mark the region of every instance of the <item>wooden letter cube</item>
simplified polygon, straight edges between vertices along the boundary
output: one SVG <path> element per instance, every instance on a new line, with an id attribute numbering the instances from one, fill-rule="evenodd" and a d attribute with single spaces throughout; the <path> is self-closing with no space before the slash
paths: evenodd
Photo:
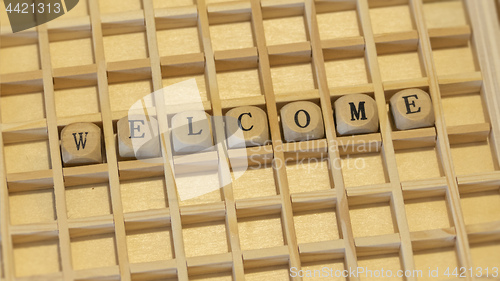
<path id="1" fill-rule="evenodd" d="M 369 133 L 377 132 L 378 128 L 378 112 L 375 100 L 366 94 L 350 94 L 342 97 L 335 101 L 334 106 L 337 130 L 340 135 L 347 135 Z"/>
<path id="2" fill-rule="evenodd" d="M 396 127 L 400 130 L 405 130 L 426 127 L 433 126 L 435 121 L 432 103 L 429 95 L 425 91 L 418 89 L 407 89 L 397 92 L 390 100 L 390 104 Z"/>
<path id="3" fill-rule="evenodd" d="M 117 124 L 118 141 L 119 153 L 120 157 L 129 158 L 145 159 L 148 158 L 161 157 L 161 152 L 158 131 L 158 123 L 156 118 L 150 116 L 148 117 L 144 115 L 139 115 L 135 116 L 127 116 L 120 119 Z"/>
<path id="4" fill-rule="evenodd" d="M 178 153 L 193 153 L 208 149 L 213 147 L 213 141 L 210 117 L 208 114 L 203 111 L 186 111 L 174 115 L 171 121 L 173 150 Z"/>
<path id="5" fill-rule="evenodd" d="M 253 146 L 264 145 L 269 139 L 269 130 L 267 118 L 267 114 L 260 108 L 253 106 L 244 106 L 231 109 L 226 114 L 225 123 L 226 121 L 226 130 L 228 146 L 230 148 L 240 148 Z"/>
<path id="6" fill-rule="evenodd" d="M 303 141 L 324 138 L 324 130 L 322 112 L 319 106 L 312 102 L 306 101 L 299 101 L 297 102 L 293 102 L 286 105 L 282 108 L 280 112 L 283 129 L 284 137 L 287 142 L 298 141 Z"/>
<path id="7" fill-rule="evenodd" d="M 65 166 L 71 166 L 87 164 L 95 164 L 102 163 L 101 142 L 101 129 L 96 125 L 92 123 L 74 123 L 65 127 L 61 132 L 61 145 L 62 159 Z"/>

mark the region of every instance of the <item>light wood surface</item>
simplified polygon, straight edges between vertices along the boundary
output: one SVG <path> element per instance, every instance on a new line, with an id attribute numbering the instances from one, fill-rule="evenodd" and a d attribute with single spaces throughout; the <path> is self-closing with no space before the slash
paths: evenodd
<path id="1" fill-rule="evenodd" d="M 425 276 L 429 267 L 499 267 L 500 223 L 499 206 L 500 112 L 500 25 L 497 0 L 404 0 L 390 1 L 368 0 L 252 0 L 246 1 L 192 0 L 82 0 L 73 10 L 55 21 L 12 35 L 5 11 L 0 12 L 0 260 L 0 281 L 39 279 L 74 281 L 85 280 L 312 280 L 290 276 L 290 268 L 309 270 L 356 268 L 422 270 L 425 277 L 405 280 L 436 280 Z M 270 143 L 245 149 L 250 167 L 240 178 L 236 165 L 229 173 L 221 167 L 203 176 L 220 181 L 233 177 L 235 181 L 200 197 L 181 201 L 176 185 L 194 179 L 174 177 L 172 139 L 165 135 L 160 140 L 162 156 L 147 162 L 119 156 L 120 119 L 125 118 L 131 105 L 146 94 L 194 77 L 201 96 L 204 115 L 222 116 L 241 107 L 251 106 L 265 111 Z M 103 154 L 100 164 L 71 167 L 63 166 L 60 132 L 65 126 L 88 121 L 101 129 Z M 336 101 L 358 94 L 366 94 L 375 100 L 378 120 L 374 133 L 340 136 L 333 113 Z M 429 93 L 435 124 L 425 128 L 399 130 L 389 102 L 401 89 L 416 88 Z M 281 111 L 295 102 L 310 102 L 317 107 L 323 136 L 305 141 L 288 142 Z M 233 165 L 227 155 L 242 155 L 241 147 L 224 151 L 225 125 L 216 120 L 211 129 L 214 147 L 210 154 L 218 163 Z M 168 116 L 161 94 L 154 99 L 156 116 Z M 166 118 L 157 118 L 159 132 L 166 132 L 170 124 Z M 371 280 L 363 276 L 348 280 Z"/>

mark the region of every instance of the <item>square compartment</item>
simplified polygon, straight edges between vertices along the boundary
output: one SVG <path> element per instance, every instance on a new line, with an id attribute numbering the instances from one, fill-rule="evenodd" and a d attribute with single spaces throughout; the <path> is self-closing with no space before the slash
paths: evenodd
<path id="1" fill-rule="evenodd" d="M 91 38 L 79 38 L 71 40 L 50 42 L 50 52 L 52 64 L 52 68 L 70 67 L 72 66 L 89 65 L 94 63 L 93 44 Z"/>
<path id="2" fill-rule="evenodd" d="M 345 185 L 347 188 L 351 187 L 380 184 L 388 182 L 388 177 L 386 172 L 385 163 L 380 153 L 365 153 L 363 154 L 348 154 L 341 157 L 341 166 Z"/>
<path id="3" fill-rule="evenodd" d="M 162 81 L 163 81 L 163 87 L 165 87 L 181 82 L 191 79 L 195 79 L 197 84 L 198 90 L 200 94 L 201 98 L 201 101 L 208 101 L 208 96 L 207 89 L 208 89 L 206 80 L 204 72 L 200 74 L 195 74 L 187 76 L 164 77 Z M 185 101 L 188 102 L 193 102 L 191 101 Z"/>
<path id="4" fill-rule="evenodd" d="M 290 269 L 288 265 L 274 265 L 276 266 L 261 267 L 249 269 L 245 269 L 245 281 L 260 281 L 264 280 L 283 281 L 287 281 L 291 280 L 290 275 Z"/>
<path id="5" fill-rule="evenodd" d="M 184 246 L 187 257 L 221 254 L 229 252 L 225 222 L 223 221 L 215 221 L 213 222 L 208 222 L 185 225 L 183 225 L 182 230 L 184 241 Z"/>
<path id="6" fill-rule="evenodd" d="M 269 164 L 269 167 L 265 167 L 251 166 L 244 172 L 242 176 L 234 180 L 232 185 L 233 189 L 234 198 L 235 200 L 268 196 L 272 196 L 277 194 L 277 188 L 275 182 L 273 169 Z"/>
<path id="7" fill-rule="evenodd" d="M 335 209 L 333 208 L 320 209 L 294 212 L 294 221 L 297 244 L 306 243 L 335 240 L 339 239 L 339 233 Z"/>
<path id="8" fill-rule="evenodd" d="M 189 276 L 189 280 L 196 281 L 233 281 L 232 273 L 228 272 L 218 272 L 216 273 L 206 273 L 198 275 L 193 276 Z"/>
<path id="9" fill-rule="evenodd" d="M 371 78 L 369 75 L 368 65 L 364 57 L 356 57 L 352 58 L 345 58 L 325 61 L 325 69 L 329 88 L 348 86 L 361 85 L 371 83 Z"/>
<path id="10" fill-rule="evenodd" d="M 12 225 L 16 225 L 40 223 L 54 222 L 57 218 L 56 215 L 54 193 L 54 189 L 45 189 L 43 190 L 28 191 L 9 193 L 10 215 L 10 221 Z"/>
<path id="11" fill-rule="evenodd" d="M 33 43 L 31 44 L 22 45 L 18 46 L 6 47 L 0 49 L 0 61 L 3 61 L 0 65 L 0 74 L 15 73 L 25 72 L 37 70 L 41 69 L 41 65 L 39 51 L 39 47 L 37 43 Z"/>
<path id="12" fill-rule="evenodd" d="M 422 277 L 418 278 L 419 281 L 422 280 L 426 281 L 437 280 L 453 279 L 453 274 L 449 277 L 444 275 L 445 269 L 450 268 L 449 274 L 451 274 L 455 268 L 459 268 L 460 267 L 457 254 L 455 248 L 440 248 L 414 252 L 415 268 L 417 270 L 422 270 Z M 439 269 L 437 277 L 429 276 L 429 270 L 435 270 Z"/>
<path id="13" fill-rule="evenodd" d="M 73 219 L 111 214 L 112 213 L 110 192 L 108 183 L 97 183 L 97 184 L 69 187 L 66 188 L 66 201 L 67 215 L 68 219 Z"/>
<path id="14" fill-rule="evenodd" d="M 442 103 L 446 125 L 449 126 L 465 125 L 485 123 L 489 120 L 486 107 L 483 102 L 482 96 L 478 93 L 472 93 L 468 94 L 454 95 L 442 96 Z"/>
<path id="15" fill-rule="evenodd" d="M 496 241 L 479 243 L 480 244 L 473 244 L 470 248 L 473 265 L 475 267 L 482 267 L 486 272 L 486 268 L 489 268 L 490 274 L 494 267 L 498 268 L 500 261 L 500 241 Z M 482 275 L 486 275 L 485 271 Z"/>
<path id="16" fill-rule="evenodd" d="M 413 16 L 410 9 L 408 5 L 398 5 L 396 6 L 389 6 L 373 8 L 369 10 L 372 25 L 373 33 L 376 34 L 383 34 L 401 32 L 410 31 L 415 29 L 412 18 Z"/>
<path id="17" fill-rule="evenodd" d="M 11 123 L 31 121 L 38 120 L 45 118 L 45 109 L 44 96 L 43 92 L 32 92 L 34 93 L 15 94 L 9 95 L 5 95 L 1 96 L 1 111 L 0 109 L 2 123 Z"/>
<path id="18" fill-rule="evenodd" d="M 72 9 L 71 8 L 71 13 L 67 13 L 63 16 L 60 17 L 60 19 L 68 18 L 69 17 L 71 18 L 84 17 L 89 15 L 89 11 L 88 0 L 79 0 L 77 5 Z"/>
<path id="19" fill-rule="evenodd" d="M 139 0 L 109 0 L 105 1 L 99 1 L 99 4 L 100 10 L 102 14 L 111 13 L 117 13 L 130 11 L 141 10 L 142 8 L 142 2 Z"/>
<path id="20" fill-rule="evenodd" d="M 159 227 L 152 229 L 146 229 L 127 231 L 127 238 L 126 236 L 128 254 L 130 263 L 140 263 L 160 261 L 169 260 L 174 258 L 173 239 L 170 227 L 165 226 L 163 227 Z"/>
<path id="21" fill-rule="evenodd" d="M 193 5 L 194 4 L 194 0 L 172 0 L 168 1 L 160 0 L 153 0 L 153 4 L 155 9 L 162 8 L 169 8 L 176 7 Z"/>
<path id="22" fill-rule="evenodd" d="M 140 81 L 120 82 L 122 83 L 109 84 L 109 94 L 111 109 L 113 111 L 128 111 L 133 104 L 145 96 L 150 95 L 153 91 L 153 86 L 151 80 L 138 80 Z"/>
<path id="23" fill-rule="evenodd" d="M 199 33 L 197 25 L 191 27 L 187 27 L 172 29 L 157 30 L 158 49 L 161 57 L 193 53 L 201 53 L 201 46 Z"/>
<path id="24" fill-rule="evenodd" d="M 472 48 L 469 46 L 461 46 L 463 47 L 447 48 L 437 49 L 433 49 L 433 54 L 434 62 L 436 70 L 438 76 L 450 75 L 476 72 L 479 68 L 477 67 L 475 59 Z"/>
<path id="25" fill-rule="evenodd" d="M 36 141 L 8 144 L 4 146 L 4 154 L 7 173 L 11 173 L 26 172 L 51 169 L 51 163 L 48 140 L 40 140 Z"/>
<path id="26" fill-rule="evenodd" d="M 73 269 L 78 270 L 108 267 L 117 265 L 117 258 L 115 238 L 114 233 L 109 234 L 103 234 L 73 238 L 71 240 L 71 248 Z"/>
<path id="27" fill-rule="evenodd" d="M 316 85 L 313 74 L 311 63 L 306 63 L 304 64 L 285 65 L 279 66 L 271 67 L 271 76 L 275 94 L 281 94 L 293 92 L 313 90 L 316 89 Z"/>
<path id="28" fill-rule="evenodd" d="M 244 21 L 242 22 L 230 23 L 226 23 L 214 25 L 210 25 L 210 35 L 212 42 L 212 46 L 214 51 L 235 49 L 250 48 L 255 46 L 254 38 L 251 23 L 248 21 Z"/>
<path id="29" fill-rule="evenodd" d="M 464 220 L 466 225 L 470 225 L 484 223 L 489 223 L 493 222 L 500 221 L 500 193 L 498 189 L 497 190 L 480 192 L 479 193 L 461 194 L 461 203 Z"/>
<path id="30" fill-rule="evenodd" d="M 73 88 L 55 90 L 54 94 L 55 98 L 55 102 L 56 110 L 57 117 L 65 117 L 83 115 L 96 113 L 100 113 L 100 106 L 99 101 L 98 90 L 97 86 L 87 86 L 89 87 Z"/>
<path id="31" fill-rule="evenodd" d="M 361 205 L 351 206 L 349 212 L 352 226 L 353 236 L 358 237 L 374 236 L 397 233 L 397 227 L 395 219 L 392 212 L 392 209 L 389 202 L 381 202 L 379 203 L 373 203 Z"/>
<path id="32" fill-rule="evenodd" d="M 342 271 L 346 268 L 343 259 L 337 259 L 335 260 L 318 261 L 302 262 L 301 267 L 305 274 L 309 271 L 312 275 L 316 273 L 316 277 L 304 277 L 303 280 L 306 281 L 343 281 L 347 279 L 341 276 Z M 322 272 L 323 268 L 328 268 L 328 272 Z"/>
<path id="33" fill-rule="evenodd" d="M 280 214 L 272 214 L 263 216 L 238 219 L 238 225 L 241 250 L 261 249 L 279 246 L 284 246 L 284 241 L 282 223 Z"/>
<path id="34" fill-rule="evenodd" d="M 405 200 L 405 209 L 410 232 L 422 231 L 436 229 L 448 228 L 454 225 L 448 210 L 447 202 L 444 197 L 435 197 L 433 198 L 423 198 L 419 199 Z"/>
<path id="35" fill-rule="evenodd" d="M 126 181 L 122 181 L 120 185 L 121 191 L 121 197 L 124 214 L 125 213 L 142 211 L 154 209 L 163 209 L 168 207 L 165 180 L 162 176 L 158 178 L 138 179 Z"/>
<path id="36" fill-rule="evenodd" d="M 419 180 L 443 177 L 444 175 L 439 155 L 436 147 L 424 147 L 422 148 L 416 148 L 400 150 L 395 151 L 395 155 L 397 164 L 400 181 L 408 181 Z"/>
<path id="37" fill-rule="evenodd" d="M 451 152 L 456 175 L 467 175 L 471 174 L 495 171 L 497 168 L 496 158 L 495 160 L 493 149 L 488 141 L 479 142 L 460 144 L 451 144 Z"/>
<path id="38" fill-rule="evenodd" d="M 321 40 L 326 40 L 331 39 L 352 37 L 361 36 L 361 32 L 359 27 L 357 11 L 355 10 L 346 10 L 348 11 L 343 11 L 323 13 L 317 14 L 316 17 Z"/>
<path id="39" fill-rule="evenodd" d="M 365 272 L 360 274 L 360 279 L 361 281 L 378 279 L 382 279 L 392 281 L 403 280 L 407 279 L 403 277 L 396 277 L 398 271 L 404 271 L 404 266 L 399 254 L 400 253 L 392 253 L 390 254 L 378 255 L 374 256 L 364 257 L 358 257 L 358 267 L 364 268 Z M 382 268 L 386 274 L 383 278 L 382 275 L 377 276 L 376 272 L 381 273 Z M 393 277 L 388 277 L 387 274 L 388 271 L 392 272 Z M 369 270 L 373 272 L 369 272 Z"/>
<path id="40" fill-rule="evenodd" d="M 306 33 L 305 24 L 305 20 L 303 14 L 298 16 L 294 16 L 282 18 L 264 19 L 263 23 L 264 27 L 266 42 L 267 46 L 276 45 L 294 43 L 307 41 L 308 37 Z"/>
<path id="41" fill-rule="evenodd" d="M 220 176 L 217 170 L 213 170 L 209 171 L 202 171 L 193 173 L 179 174 L 175 175 L 176 186 L 178 194 L 179 205 L 181 206 L 205 204 L 219 202 L 223 201 L 224 197 L 220 181 Z M 197 193 L 198 196 L 192 197 L 191 191 L 193 186 L 199 187 L 203 186 L 204 188 L 201 193 Z"/>
<path id="42" fill-rule="evenodd" d="M 459 26 L 463 26 L 468 24 L 462 0 L 452 0 L 450 1 L 432 1 L 424 2 L 423 8 L 424 16 L 427 28 L 442 28 Z"/>
<path id="43" fill-rule="evenodd" d="M 308 158 L 300 159 L 289 161 L 286 165 L 286 169 L 288 181 L 288 185 L 290 193 L 298 193 L 332 189 L 328 165 L 328 159 Z"/>
<path id="44" fill-rule="evenodd" d="M 135 33 L 120 34 L 104 36 L 103 39 L 106 62 L 111 62 L 131 60 L 147 58 L 148 56 L 147 40 L 145 32 L 133 32 Z M 107 2 L 106 0 L 101 2 Z"/>
<path id="45" fill-rule="evenodd" d="M 388 81 L 406 80 L 415 79 L 426 77 L 424 66 L 421 60 L 419 52 L 415 51 L 411 51 L 409 52 L 395 53 L 378 55 L 378 59 L 380 70 L 381 75 L 383 82 Z"/>
<path id="46" fill-rule="evenodd" d="M 258 69 L 242 69 L 238 70 L 233 70 L 221 72 L 217 72 L 217 78 L 219 93 L 221 99 L 227 99 L 240 98 L 262 96 L 263 94 L 260 81 L 260 77 Z"/>
<path id="47" fill-rule="evenodd" d="M 58 241 L 56 240 L 51 240 L 47 241 L 35 242 L 19 244 L 14 244 L 13 249 L 13 255 L 15 267 L 15 277 L 23 277 L 47 274 L 56 273 L 61 271 L 59 248 Z"/>

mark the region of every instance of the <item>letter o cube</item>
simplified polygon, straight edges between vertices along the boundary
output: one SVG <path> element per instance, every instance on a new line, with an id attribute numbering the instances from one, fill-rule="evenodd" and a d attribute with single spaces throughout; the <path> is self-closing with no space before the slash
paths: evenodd
<path id="1" fill-rule="evenodd" d="M 280 112 L 283 129 L 284 137 L 287 142 L 298 141 L 303 141 L 324 138 L 324 127 L 323 123 L 322 112 L 319 106 L 312 102 L 306 101 L 298 101 L 287 104 L 283 107 Z"/>
<path id="2" fill-rule="evenodd" d="M 418 89 L 408 89 L 397 92 L 390 100 L 390 104 L 396 127 L 400 130 L 405 130 L 433 126 L 435 121 L 432 103 L 429 94 L 422 90 Z"/>
<path id="3" fill-rule="evenodd" d="M 378 112 L 375 100 L 366 94 L 349 94 L 340 98 L 334 103 L 334 107 L 336 122 L 336 129 L 340 135 L 349 135 L 356 134 L 373 133 L 378 131 Z"/>

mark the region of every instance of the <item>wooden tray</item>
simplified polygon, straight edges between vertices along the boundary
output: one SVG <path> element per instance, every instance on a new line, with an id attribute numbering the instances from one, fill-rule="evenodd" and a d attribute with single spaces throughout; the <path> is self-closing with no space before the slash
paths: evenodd
<path id="1" fill-rule="evenodd" d="M 193 0 L 83 0 L 67 15 L 31 30 L 12 34 L 3 9 L 1 13 L 0 72 L 1 97 L 0 182 L 1 280 L 91 280 L 289 280 L 290 268 L 313 270 L 365 267 L 374 270 L 422 270 L 424 277 L 405 280 L 443 280 L 428 276 L 428 269 L 475 268 L 500 267 L 500 209 L 499 132 L 500 33 L 494 0 L 317 0 L 253 0 L 247 1 Z M 188 201 L 179 202 L 170 164 L 150 164 L 116 158 L 116 121 L 127 114 L 127 109 L 139 98 L 161 88 L 194 77 L 199 85 L 207 112 L 218 116 L 239 105 L 255 105 L 267 110 L 273 144 L 255 152 L 283 164 L 288 157 L 310 160 L 273 166 L 269 159 L 264 166 L 252 168 L 241 178 L 220 190 Z M 105 164 L 68 168 L 62 168 L 58 134 L 65 125 L 78 121 L 93 122 L 104 130 Z M 283 144 L 278 111 L 283 105 L 296 100 L 311 100 L 322 107 L 327 138 L 306 143 L 306 147 L 317 147 L 316 152 L 293 153 L 305 143 Z M 338 97 L 353 93 L 367 93 L 376 99 L 379 111 L 380 133 L 345 138 L 336 136 L 331 106 Z M 397 90 L 414 87 L 430 91 L 436 116 L 436 127 L 406 131 L 395 130 L 387 101 Z M 358 152 L 357 142 L 372 141 L 371 152 Z M 376 280 L 360 276 L 348 280 Z"/>

